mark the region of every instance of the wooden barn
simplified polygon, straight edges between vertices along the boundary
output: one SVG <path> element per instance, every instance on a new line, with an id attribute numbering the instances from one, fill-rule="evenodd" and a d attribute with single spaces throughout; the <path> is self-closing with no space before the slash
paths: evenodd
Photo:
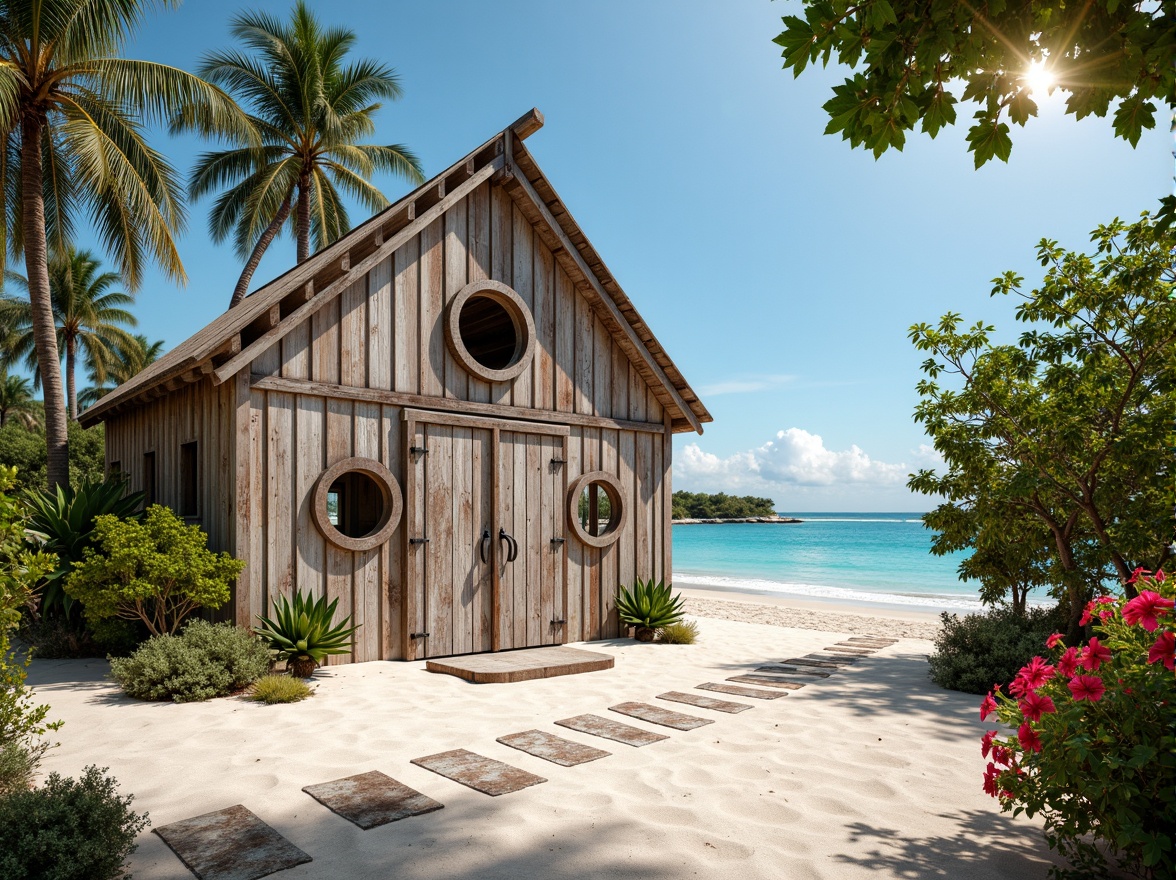
<path id="1" fill-rule="evenodd" d="M 701 429 L 710 416 L 562 203 L 522 142 L 543 125 L 534 110 L 428 182 L 221 316 L 81 415 L 84 425 L 105 422 L 107 470 L 128 474 L 130 486 L 207 530 L 211 546 L 246 560 L 228 612 L 240 625 L 251 625 L 276 595 L 298 589 L 339 598 L 339 610 L 361 625 L 349 660 L 420 659 L 620 636 L 614 599 L 618 584 L 670 575 L 671 435 Z"/>

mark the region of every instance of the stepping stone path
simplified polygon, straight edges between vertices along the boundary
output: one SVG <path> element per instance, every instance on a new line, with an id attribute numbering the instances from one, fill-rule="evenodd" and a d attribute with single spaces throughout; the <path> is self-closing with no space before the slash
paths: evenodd
<path id="1" fill-rule="evenodd" d="M 790 681 L 770 676 L 750 674 L 730 677 L 726 681 L 764 686 L 789 690 L 798 690 L 804 687 L 805 683 Z"/>
<path id="2" fill-rule="evenodd" d="M 405 818 L 442 809 L 442 804 L 378 771 L 361 774 L 325 783 L 304 787 L 303 791 L 337 814 L 366 830 Z"/>
<path id="3" fill-rule="evenodd" d="M 310 856 L 298 848 L 244 806 L 237 805 L 153 829 L 200 880 L 256 880 L 269 874 L 312 861 Z"/>
<path id="4" fill-rule="evenodd" d="M 199 880 L 254 880 L 313 860 L 242 805 L 238 805 L 154 829 Z M 727 683 L 705 682 L 694 689 L 772 701 L 814 682 L 898 642 L 890 638 L 854 636 L 818 652 L 761 666 L 752 673 L 729 677 Z M 365 830 L 444 808 L 442 804 L 380 772 L 374 771 L 306 787 L 302 790 L 340 816 Z M 410 762 L 492 797 L 547 782 L 545 778 L 462 748 L 415 759 Z M 497 742 L 567 768 L 608 756 L 612 753 L 536 729 L 498 737 Z M 664 740 L 669 737 L 591 713 L 555 721 L 560 727 L 638 747 Z M 679 730 L 691 730 L 713 723 L 713 719 L 684 714 L 648 703 L 626 702 L 609 707 L 611 711 Z M 657 694 L 657 699 L 735 715 L 754 707 L 746 704 L 676 691 Z M 790 680 L 786 676 L 808 677 L 808 682 Z"/>
<path id="5" fill-rule="evenodd" d="M 745 711 L 754 707 L 746 704 L 716 699 L 704 696 L 672 691 L 657 695 L 657 699 L 681 703 L 707 709 L 733 714 Z"/>
<path id="6" fill-rule="evenodd" d="M 716 692 L 764 700 L 774 700 L 787 696 L 787 692 L 765 690 L 749 687 L 711 682 L 698 685 L 696 689 Z"/>
<path id="7" fill-rule="evenodd" d="M 627 702 L 608 707 L 612 711 L 652 723 L 683 731 L 690 730 L 713 723 L 713 719 L 702 718 L 672 711 L 659 706 L 638 702 Z"/>
<path id="8" fill-rule="evenodd" d="M 496 760 L 490 759 L 464 749 L 457 749 L 416 759 L 410 762 L 490 796 L 498 796 L 519 790 L 548 781 L 544 778 Z"/>
<path id="9" fill-rule="evenodd" d="M 832 673 L 809 668 L 802 668 L 787 666 L 770 665 L 756 668 L 755 673 L 764 673 L 787 674 L 804 675 L 824 678 L 828 678 Z"/>
<path id="10" fill-rule="evenodd" d="M 530 730 L 497 738 L 498 742 L 540 758 L 564 766 L 574 766 L 609 756 L 611 753 L 594 747 L 568 740 L 540 730 Z"/>
<path id="11" fill-rule="evenodd" d="M 553 722 L 556 724 L 570 729 L 634 746 L 639 747 L 667 739 L 667 736 L 591 714 L 586 714 Z"/>

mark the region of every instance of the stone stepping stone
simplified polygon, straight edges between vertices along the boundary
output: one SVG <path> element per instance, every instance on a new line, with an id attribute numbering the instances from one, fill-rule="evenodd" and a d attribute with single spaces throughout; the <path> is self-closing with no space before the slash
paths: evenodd
<path id="1" fill-rule="evenodd" d="M 821 650 L 837 654 L 841 654 L 855 656 L 868 656 L 874 653 L 874 649 L 837 647 L 826 647 Z"/>
<path id="2" fill-rule="evenodd" d="M 846 641 L 834 643 L 836 646 L 853 648 L 861 650 L 866 650 L 875 651 L 889 646 L 885 644 L 853 642 Z"/>
<path id="3" fill-rule="evenodd" d="M 773 691 L 727 684 L 710 682 L 694 686 L 699 689 L 757 699 L 772 700 L 787 696 L 787 691 Z"/>
<path id="4" fill-rule="evenodd" d="M 816 660 L 804 658 L 791 658 L 781 662 L 788 664 L 793 664 L 835 671 L 841 670 L 844 664 L 836 662 L 831 662 L 834 658 L 830 658 L 830 660 Z"/>
<path id="5" fill-rule="evenodd" d="M 611 753 L 591 746 L 568 740 L 540 730 L 530 730 L 497 738 L 498 742 L 540 758 L 564 766 L 574 766 L 609 756 Z"/>
<path id="6" fill-rule="evenodd" d="M 254 880 L 301 864 L 312 862 L 312 858 L 241 804 L 153 829 L 167 845 L 200 880 Z"/>
<path id="7" fill-rule="evenodd" d="M 546 782 L 544 778 L 496 760 L 482 756 L 464 749 L 457 749 L 411 760 L 415 764 L 487 795 L 498 796 Z"/>
<path id="8" fill-rule="evenodd" d="M 702 718 L 672 711 L 663 707 L 639 702 L 626 702 L 608 707 L 612 711 L 652 723 L 684 731 L 695 729 L 713 723 L 713 719 Z"/>
<path id="9" fill-rule="evenodd" d="M 786 674 L 805 675 L 826 678 L 830 677 L 832 673 L 810 668 L 801 668 L 789 666 L 768 665 L 768 666 L 759 667 L 754 671 L 757 673 L 767 673 Z"/>
<path id="10" fill-rule="evenodd" d="M 844 656 L 833 654 L 810 654 L 805 657 L 812 660 L 819 660 L 829 664 L 840 665 L 850 665 L 859 661 L 860 657 L 854 656 Z"/>
<path id="11" fill-rule="evenodd" d="M 556 721 L 555 724 L 584 733 L 612 740 L 636 747 L 639 747 L 670 738 L 666 736 L 592 714 L 587 714 Z"/>
<path id="12" fill-rule="evenodd" d="M 885 647 L 898 643 L 897 639 L 891 639 L 867 637 L 848 637 L 847 642 L 857 645 L 859 644 L 866 647 Z M 837 643 L 841 645 L 847 643 Z"/>
<path id="13" fill-rule="evenodd" d="M 303 791 L 343 818 L 366 830 L 406 818 L 443 809 L 442 804 L 378 771 L 365 773 L 324 783 L 303 787 Z"/>
<path id="14" fill-rule="evenodd" d="M 701 708 L 733 714 L 745 711 L 754 707 L 743 703 L 721 700 L 700 695 L 672 691 L 657 695 L 657 699 L 681 703 Z"/>
<path id="15" fill-rule="evenodd" d="M 750 674 L 752 675 L 742 675 L 728 678 L 727 681 L 757 685 L 790 690 L 798 690 L 804 687 L 804 683 L 789 681 L 771 676 Z"/>

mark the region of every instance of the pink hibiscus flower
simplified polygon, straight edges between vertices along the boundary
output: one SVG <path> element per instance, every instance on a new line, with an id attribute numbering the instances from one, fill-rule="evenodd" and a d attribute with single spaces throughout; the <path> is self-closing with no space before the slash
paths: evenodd
<path id="1" fill-rule="evenodd" d="M 997 705 L 991 692 L 985 696 L 980 706 L 980 721 L 988 720 L 989 715 L 996 713 Z"/>
<path id="2" fill-rule="evenodd" d="M 1056 669 L 1059 674 L 1066 677 L 1072 677 L 1079 665 L 1079 650 L 1075 647 L 1069 647 L 1057 661 Z"/>
<path id="3" fill-rule="evenodd" d="M 998 773 L 993 763 L 989 762 L 984 773 L 983 789 L 986 793 L 995 798 L 997 794 L 996 778 Z"/>
<path id="4" fill-rule="evenodd" d="M 1009 749 L 997 743 L 993 745 L 992 752 L 993 761 L 997 764 L 1008 766 L 1012 764 L 1012 760 L 1013 756 Z"/>
<path id="5" fill-rule="evenodd" d="M 1031 690 L 1035 690 L 1045 684 L 1054 675 L 1054 667 L 1048 664 L 1040 657 L 1035 657 L 1019 671 L 1018 676 L 1024 679 Z"/>
<path id="6" fill-rule="evenodd" d="M 995 729 L 994 730 L 986 731 L 981 740 L 982 748 L 982 757 L 987 758 L 992 747 L 993 740 L 998 733 Z"/>
<path id="7" fill-rule="evenodd" d="M 1100 644 L 1097 637 L 1092 637 L 1082 655 L 1081 664 L 1084 668 L 1093 671 L 1097 671 L 1100 667 L 1102 663 L 1111 661 L 1112 656 L 1110 650 Z"/>
<path id="8" fill-rule="evenodd" d="M 1027 680 L 1022 675 L 1018 674 L 1009 685 L 1008 689 L 1010 694 L 1017 697 L 1021 697 L 1032 690 Z"/>
<path id="9" fill-rule="evenodd" d="M 1054 713 L 1056 709 L 1052 700 L 1049 696 L 1035 693 L 1029 693 L 1020 702 L 1019 707 L 1024 717 L 1031 721 L 1038 721 L 1042 714 Z"/>
<path id="10" fill-rule="evenodd" d="M 1169 631 L 1163 631 L 1152 646 L 1149 650 L 1148 657 L 1148 663 L 1162 663 L 1170 671 L 1176 671 L 1176 633 Z"/>
<path id="11" fill-rule="evenodd" d="M 1064 637 L 1062 633 L 1053 633 L 1048 638 L 1046 642 L 1046 647 L 1050 649 L 1062 644 Z"/>
<path id="12" fill-rule="evenodd" d="M 1021 724 L 1018 730 L 1018 739 L 1023 749 L 1027 752 L 1040 752 L 1042 747 L 1039 735 L 1031 726 L 1028 722 Z"/>
<path id="13" fill-rule="evenodd" d="M 1137 567 L 1133 572 L 1131 577 L 1125 582 L 1129 584 L 1135 584 L 1141 577 L 1146 578 L 1150 577 L 1150 573 L 1144 567 Z"/>
<path id="14" fill-rule="evenodd" d="M 1164 571 L 1161 569 L 1156 571 L 1155 575 L 1153 576 L 1153 580 L 1157 583 L 1163 583 L 1166 579 Z"/>
<path id="15" fill-rule="evenodd" d="M 1123 608 L 1123 620 L 1129 624 L 1139 624 L 1147 631 L 1152 632 L 1158 627 L 1157 616 L 1165 613 L 1176 605 L 1176 600 L 1167 599 L 1152 591 L 1144 590 L 1135 598 L 1129 601 Z"/>
<path id="16" fill-rule="evenodd" d="M 1095 703 L 1101 699 L 1105 691 L 1105 686 L 1101 678 L 1096 676 L 1078 675 L 1073 678 L 1067 683 L 1075 701 L 1088 700 Z"/>

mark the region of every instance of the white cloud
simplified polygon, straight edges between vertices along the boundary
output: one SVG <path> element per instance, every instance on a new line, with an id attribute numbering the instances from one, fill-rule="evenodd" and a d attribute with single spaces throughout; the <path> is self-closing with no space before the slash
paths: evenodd
<path id="1" fill-rule="evenodd" d="M 796 427 L 779 431 L 774 439 L 758 447 L 723 458 L 703 450 L 698 443 L 689 443 L 675 455 L 674 472 L 675 488 L 693 491 L 722 491 L 734 494 L 755 494 L 773 497 L 778 503 L 798 509 L 795 502 L 863 503 L 872 498 L 892 504 L 911 499 L 905 483 L 913 468 L 904 463 L 889 463 L 872 458 L 856 444 L 844 450 L 827 449 L 821 436 Z M 911 456 L 925 466 L 935 451 L 928 447 L 922 447 Z"/>
<path id="2" fill-rule="evenodd" d="M 699 394 L 703 397 L 713 397 L 722 395 L 748 393 L 768 390 L 791 384 L 795 381 L 796 377 L 788 374 L 761 374 L 742 376 L 726 380 L 721 380 L 699 388 Z"/>

